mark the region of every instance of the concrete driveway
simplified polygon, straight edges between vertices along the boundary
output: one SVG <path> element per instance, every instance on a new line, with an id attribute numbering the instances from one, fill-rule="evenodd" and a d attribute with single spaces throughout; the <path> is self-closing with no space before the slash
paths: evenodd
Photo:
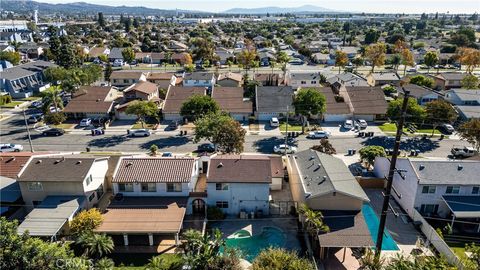
<path id="1" fill-rule="evenodd" d="M 343 126 L 343 122 L 328 122 L 326 123 L 322 123 L 321 126 L 322 130 L 330 132 L 332 137 L 336 137 L 349 136 L 347 137 L 357 136 L 358 132 L 358 130 L 353 129 L 349 130 L 344 128 Z M 385 134 L 380 130 L 380 129 L 376 123 L 370 122 L 369 121 L 367 128 L 360 131 L 365 132 L 374 132 L 375 137 L 376 136 L 381 136 Z"/>

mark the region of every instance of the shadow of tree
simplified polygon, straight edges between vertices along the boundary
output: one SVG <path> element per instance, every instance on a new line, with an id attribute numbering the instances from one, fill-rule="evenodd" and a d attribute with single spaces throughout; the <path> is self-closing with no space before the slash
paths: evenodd
<path id="1" fill-rule="evenodd" d="M 434 141 L 429 138 L 424 139 L 418 138 L 407 138 L 402 140 L 400 144 L 400 150 L 407 151 L 413 150 L 417 150 L 421 153 L 432 151 L 440 147 L 438 140 Z M 393 137 L 387 137 L 384 136 L 380 137 L 371 137 L 363 141 L 361 145 L 367 146 L 376 145 L 384 147 L 386 149 L 393 149 L 395 141 Z"/>
<path id="2" fill-rule="evenodd" d="M 131 139 L 126 135 L 115 135 L 113 136 L 103 137 L 95 139 L 92 139 L 88 144 L 88 146 L 93 147 L 100 147 L 98 148 L 107 147 L 111 147 L 116 146 L 129 140 Z"/>
<path id="3" fill-rule="evenodd" d="M 269 137 L 271 138 L 266 138 L 259 140 L 255 141 L 253 145 L 254 145 L 258 152 L 263 153 L 271 153 L 273 152 L 273 148 L 275 145 L 284 144 L 285 142 L 285 140 L 283 138 L 279 137 Z"/>
<path id="4" fill-rule="evenodd" d="M 140 148 L 145 149 L 150 149 L 151 145 L 155 145 L 159 148 L 172 147 L 184 145 L 192 141 L 192 139 L 188 137 L 182 136 L 176 136 L 174 137 L 169 137 L 156 139 L 142 144 L 141 143 Z"/>

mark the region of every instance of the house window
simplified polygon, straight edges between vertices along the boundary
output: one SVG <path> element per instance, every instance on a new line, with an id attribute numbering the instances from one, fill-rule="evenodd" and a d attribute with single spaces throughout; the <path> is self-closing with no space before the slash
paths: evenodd
<path id="1" fill-rule="evenodd" d="M 217 200 L 216 205 L 218 208 L 222 208 L 223 209 L 228 208 L 228 201 L 218 201 Z"/>
<path id="2" fill-rule="evenodd" d="M 87 186 L 93 181 L 92 176 L 93 175 L 89 175 L 86 179 L 86 184 Z"/>
<path id="3" fill-rule="evenodd" d="M 420 210 L 421 213 L 426 214 L 436 214 L 438 210 L 439 205 L 437 204 L 422 204 Z"/>
<path id="4" fill-rule="evenodd" d="M 167 183 L 167 192 L 182 192 L 182 184 L 180 183 Z"/>
<path id="5" fill-rule="evenodd" d="M 423 194 L 432 194 L 436 192 L 436 187 L 434 186 L 423 186 L 422 191 Z"/>
<path id="6" fill-rule="evenodd" d="M 88 199 L 90 203 L 95 197 L 95 192 L 91 194 Z"/>
<path id="7" fill-rule="evenodd" d="M 458 194 L 460 189 L 460 187 L 458 186 L 447 186 L 446 193 L 447 194 Z"/>
<path id="8" fill-rule="evenodd" d="M 123 82 L 125 83 L 129 83 L 129 80 L 128 79 L 124 79 Z"/>
<path id="9" fill-rule="evenodd" d="M 29 182 L 27 185 L 29 191 L 39 191 L 43 190 L 43 187 L 41 182 Z"/>
<path id="10" fill-rule="evenodd" d="M 306 81 L 301 81 L 301 84 L 304 85 L 306 84 Z"/>
<path id="11" fill-rule="evenodd" d="M 125 184 L 118 184 L 118 188 L 120 192 L 133 192 L 133 184 L 131 183 L 127 183 Z"/>
<path id="12" fill-rule="evenodd" d="M 311 81 L 311 84 L 316 84 L 318 82 L 314 81 Z"/>
<path id="13" fill-rule="evenodd" d="M 141 192 L 156 192 L 156 184 L 154 183 L 142 183 L 141 186 Z"/>
<path id="14" fill-rule="evenodd" d="M 115 79 L 113 79 L 113 83 L 117 83 L 117 80 Z"/>
<path id="15" fill-rule="evenodd" d="M 216 186 L 216 190 L 227 190 L 229 189 L 229 185 L 224 183 L 217 183 Z"/>
<path id="16" fill-rule="evenodd" d="M 474 186 L 472 189 L 472 194 L 480 194 L 480 187 L 478 186 Z"/>

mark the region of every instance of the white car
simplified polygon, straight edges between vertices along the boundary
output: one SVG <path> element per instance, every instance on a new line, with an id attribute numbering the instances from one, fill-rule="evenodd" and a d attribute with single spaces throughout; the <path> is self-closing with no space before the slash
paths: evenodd
<path id="1" fill-rule="evenodd" d="M 0 151 L 1 153 L 8 152 L 19 152 L 23 150 L 23 146 L 18 144 L 0 144 Z"/>
<path id="2" fill-rule="evenodd" d="M 90 118 L 84 118 L 86 119 L 82 119 L 80 122 L 79 126 L 82 127 L 87 127 L 91 125 L 92 121 Z"/>
<path id="3" fill-rule="evenodd" d="M 128 133 L 130 136 L 135 137 L 147 137 L 151 135 L 150 131 L 147 129 L 137 129 L 135 130 L 129 130 Z"/>
<path id="4" fill-rule="evenodd" d="M 113 63 L 113 67 L 120 67 L 124 65 L 122 64 L 124 64 L 122 60 L 116 59 Z"/>
<path id="5" fill-rule="evenodd" d="M 345 121 L 343 125 L 344 128 L 349 130 L 354 128 L 353 121 L 349 119 L 345 120 Z"/>
<path id="6" fill-rule="evenodd" d="M 278 118 L 274 117 L 272 118 L 271 118 L 270 122 L 270 126 L 273 127 L 279 127 L 280 124 Z"/>
<path id="7" fill-rule="evenodd" d="M 326 131 L 316 131 L 312 132 L 309 132 L 307 138 L 316 139 L 320 139 L 324 138 L 328 139 L 330 135 L 330 132 Z"/>
<path id="8" fill-rule="evenodd" d="M 277 153 L 282 154 L 286 152 L 288 154 L 294 153 L 298 150 L 297 149 L 296 147 L 283 144 L 275 146 L 274 147 L 274 152 Z"/>
<path id="9" fill-rule="evenodd" d="M 358 126 L 362 129 L 364 129 L 368 127 L 368 126 L 367 122 L 363 119 L 358 119 L 356 122 L 356 126 Z"/>

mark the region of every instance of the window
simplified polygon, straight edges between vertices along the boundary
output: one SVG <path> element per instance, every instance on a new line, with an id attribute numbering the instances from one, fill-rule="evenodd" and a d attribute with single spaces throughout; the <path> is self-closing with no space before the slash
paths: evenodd
<path id="1" fill-rule="evenodd" d="M 436 187 L 434 186 L 423 186 L 422 191 L 423 194 L 428 194 L 426 193 L 432 194 L 436 192 Z"/>
<path id="2" fill-rule="evenodd" d="M 29 191 L 39 191 L 43 190 L 43 187 L 41 182 L 29 182 L 27 185 Z"/>
<path id="3" fill-rule="evenodd" d="M 125 184 L 118 184 L 119 191 L 122 192 L 133 192 L 133 184 L 131 183 L 127 183 Z"/>
<path id="4" fill-rule="evenodd" d="M 311 84 L 316 84 L 318 82 L 314 81 L 311 81 Z"/>
<path id="5" fill-rule="evenodd" d="M 229 189 L 229 185 L 224 183 L 217 183 L 216 186 L 216 190 L 227 190 Z"/>
<path id="6" fill-rule="evenodd" d="M 167 183 L 167 192 L 182 192 L 182 187 L 181 183 Z"/>
<path id="7" fill-rule="evenodd" d="M 113 83 L 117 83 L 117 80 L 115 79 L 113 79 Z"/>
<path id="8" fill-rule="evenodd" d="M 228 208 L 228 201 L 218 201 L 217 200 L 216 205 L 218 208 L 222 208 L 225 209 L 223 208 Z"/>
<path id="9" fill-rule="evenodd" d="M 123 82 L 125 83 L 129 83 L 129 80 L 128 79 L 124 79 Z"/>
<path id="10" fill-rule="evenodd" d="M 421 213 L 428 214 L 433 214 L 437 213 L 439 205 L 437 204 L 422 204 L 420 210 Z"/>
<path id="11" fill-rule="evenodd" d="M 86 179 L 86 184 L 87 186 L 93 181 L 92 176 L 93 175 L 89 175 Z"/>
<path id="12" fill-rule="evenodd" d="M 472 187 L 472 194 L 480 194 L 480 187 L 479 186 L 476 186 Z"/>
<path id="13" fill-rule="evenodd" d="M 446 193 L 447 194 L 458 194 L 460 189 L 460 187 L 458 186 L 447 186 Z"/>
<path id="14" fill-rule="evenodd" d="M 141 192 L 156 192 L 156 183 L 142 183 L 141 186 Z"/>
<path id="15" fill-rule="evenodd" d="M 306 84 L 306 81 L 301 81 L 301 84 L 304 85 Z"/>
<path id="16" fill-rule="evenodd" d="M 95 193 L 92 193 L 89 197 L 88 199 L 90 203 L 95 197 Z"/>

